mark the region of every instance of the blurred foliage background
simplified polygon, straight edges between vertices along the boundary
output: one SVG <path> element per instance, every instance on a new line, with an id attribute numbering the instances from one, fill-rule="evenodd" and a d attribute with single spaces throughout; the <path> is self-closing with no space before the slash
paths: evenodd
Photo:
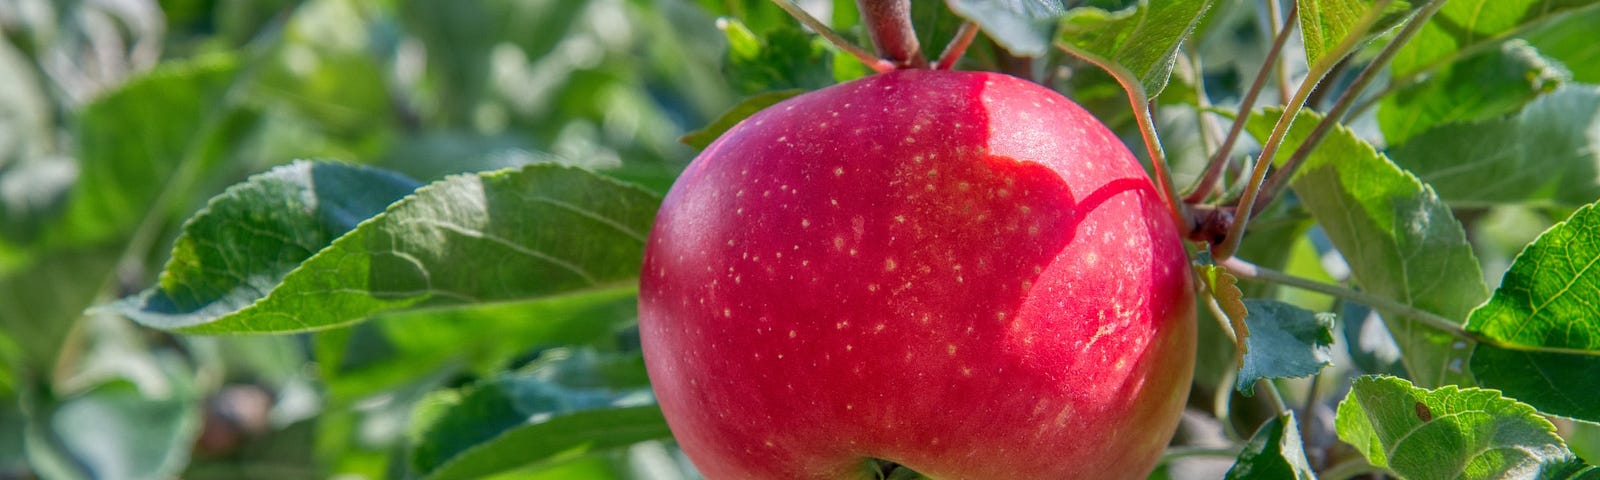
<path id="1" fill-rule="evenodd" d="M 578 165 L 663 193 L 697 150 L 679 141 L 743 99 L 769 92 L 818 88 L 866 74 L 866 68 L 810 33 L 765 0 L 0 0 L 0 365 L 0 478 L 404 478 L 413 476 L 421 426 L 463 400 L 463 385 L 522 367 L 577 364 L 606 376 L 591 352 L 635 352 L 632 292 L 606 291 L 550 302 L 394 314 L 356 327 L 285 336 L 185 336 L 156 331 L 89 309 L 156 283 L 182 222 L 230 184 L 295 159 L 324 159 L 384 167 L 425 183 L 450 175 L 542 162 Z M 1200 102 L 1232 105 L 1266 52 L 1265 17 L 1247 1 L 1219 2 L 1188 48 L 1207 61 L 1202 70 L 1181 59 L 1157 117 L 1182 185 L 1203 165 Z M 1121 90 L 1104 74 L 1060 58 L 1019 59 L 979 38 L 960 68 L 1004 71 L 1046 82 L 1086 105 L 1134 145 L 1140 143 Z M 508 473 L 519 478 L 694 478 L 693 467 L 661 436 L 626 448 L 546 452 L 543 462 Z M 1336 256 L 1291 199 L 1254 226 L 1245 256 L 1308 277 L 1343 281 Z M 1462 212 L 1493 282 L 1519 247 L 1563 213 L 1515 207 Z M 1228 371 L 1232 348 L 1210 320 L 1201 320 L 1203 349 L 1194 405 L 1235 394 L 1218 372 Z M 1271 413 L 1261 410 L 1223 423 L 1196 414 L 1178 441 L 1201 445 L 1238 441 Z M 917 1 L 913 13 L 925 51 L 937 53 L 961 23 L 941 2 Z M 867 45 L 851 0 L 811 0 L 798 3 L 861 45 Z M 1253 287 L 1252 296 L 1277 296 L 1318 311 L 1336 308 L 1328 297 Z M 1395 367 L 1392 356 L 1337 360 L 1371 372 Z M 1345 312 L 1347 338 L 1363 339 L 1363 312 Z M 1596 449 L 1600 435 L 1567 432 L 1576 450 Z M 1331 421 L 1330 401 L 1315 411 L 1313 422 Z M 1344 376 L 1329 374 L 1324 394 L 1339 389 Z M 1304 60 L 1289 60 L 1289 76 L 1303 75 Z M 1369 115 L 1354 127 L 1376 129 Z M 617 381 L 643 389 L 643 378 Z"/>

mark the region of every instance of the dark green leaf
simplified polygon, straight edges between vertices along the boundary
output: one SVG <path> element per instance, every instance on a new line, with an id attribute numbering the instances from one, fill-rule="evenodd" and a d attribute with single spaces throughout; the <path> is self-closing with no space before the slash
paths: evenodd
<path id="1" fill-rule="evenodd" d="M 1370 37 L 1400 23 L 1413 10 L 1412 2 L 1405 0 L 1297 0 L 1299 10 L 1300 24 L 1306 52 L 1306 62 L 1313 65 L 1326 60 L 1336 61 L 1349 52 L 1337 49 L 1352 34 Z M 1362 26 L 1368 15 L 1376 15 L 1369 25 Z M 1374 7 L 1381 7 L 1382 11 L 1373 12 Z M 1329 54 L 1336 57 L 1325 59 Z M 1359 44 L 1352 46 L 1359 48 Z"/>
<path id="2" fill-rule="evenodd" d="M 1135 4 L 1115 12 L 1095 7 L 1081 7 L 1070 10 L 1062 17 L 1059 37 L 1063 46 L 1075 55 L 1083 57 L 1107 70 L 1130 86 L 1140 86 L 1146 99 L 1158 96 L 1168 82 L 1179 46 L 1190 34 L 1212 4 L 1212 0 L 1184 0 L 1153 2 L 1149 0 L 1140 0 Z"/>
<path id="3" fill-rule="evenodd" d="M 1496 391 L 1450 385 L 1434 390 L 1418 389 L 1405 380 L 1393 377 L 1359 377 L 1354 380 L 1350 394 L 1339 406 L 1336 421 L 1339 438 L 1354 446 L 1374 465 L 1387 468 L 1402 477 L 1482 479 L 1517 478 L 1570 478 L 1586 467 L 1567 449 L 1552 424 L 1530 406 L 1502 396 Z"/>
<path id="4" fill-rule="evenodd" d="M 224 106 L 224 97 L 234 81 L 239 64 L 231 57 L 207 57 L 197 60 L 167 64 L 95 100 L 82 111 L 77 130 L 81 160 L 79 181 L 69 196 L 65 216 L 51 242 L 81 244 L 107 240 L 133 230 L 151 211 L 159 197 L 184 195 L 199 175 L 216 165 L 226 147 L 220 144 L 249 119 Z"/>
<path id="5" fill-rule="evenodd" d="M 1406 144 L 1409 139 L 1438 125 L 1488 120 L 1515 112 L 1528 102 L 1555 89 L 1567 80 L 1569 75 L 1562 66 L 1550 61 L 1524 41 L 1509 41 L 1496 49 L 1477 54 L 1440 69 L 1429 81 L 1409 86 L 1383 98 L 1378 107 L 1378 120 L 1386 143 L 1391 146 Z M 1439 145 L 1427 145 L 1422 152 L 1432 152 Z M 1397 155 L 1397 162 L 1406 161 Z"/>
<path id="6" fill-rule="evenodd" d="M 697 149 L 704 149 L 725 132 L 730 129 L 745 118 L 786 99 L 807 92 L 803 88 L 766 92 L 748 97 L 725 112 L 710 124 L 701 129 L 684 135 L 679 141 Z"/>
<path id="7" fill-rule="evenodd" d="M 1453 203 L 1470 205 L 1535 200 L 1550 200 L 1563 204 L 1581 205 L 1600 197 L 1600 100 L 1600 86 L 1570 85 L 1530 102 L 1521 112 L 1513 116 L 1478 123 L 1447 125 L 1424 132 L 1391 152 L 1396 161 L 1439 190 L 1440 196 Z"/>
<path id="8" fill-rule="evenodd" d="M 1250 333 L 1246 341 L 1248 346 L 1234 387 L 1248 396 L 1253 395 L 1256 380 L 1264 378 L 1302 377 L 1314 374 L 1332 363 L 1331 354 L 1333 318 L 1331 314 L 1317 314 L 1283 302 L 1261 299 L 1245 299 L 1244 303 L 1249 313 L 1245 319 Z"/>
<path id="9" fill-rule="evenodd" d="M 1059 20 L 1067 10 L 1060 0 L 947 0 L 950 9 L 959 15 L 978 24 L 990 37 L 1014 55 L 1026 57 L 1043 57 L 1049 50 L 1052 35 Z"/>
<path id="10" fill-rule="evenodd" d="M 1502 348 L 1480 343 L 1475 349 L 1471 358 L 1470 366 L 1478 381 L 1486 387 L 1495 388 L 1524 401 L 1545 413 L 1580 419 L 1591 422 L 1600 422 L 1600 403 L 1594 398 L 1594 392 L 1600 392 L 1600 353 L 1594 352 L 1583 353 Z"/>
<path id="11" fill-rule="evenodd" d="M 1275 480 L 1285 479 L 1314 480 L 1316 476 L 1305 455 L 1304 446 L 1293 411 L 1287 411 L 1263 424 L 1251 438 L 1224 478 L 1228 480 L 1247 480 L 1252 479 Z"/>
<path id="12" fill-rule="evenodd" d="M 246 308 L 267 295 L 289 272 L 343 234 L 419 187 L 418 182 L 388 171 L 333 163 L 298 162 L 253 177 L 227 190 L 185 224 L 183 233 L 177 240 L 158 286 L 113 306 L 119 312 L 155 326 L 177 316 L 212 320 Z"/>
<path id="13" fill-rule="evenodd" d="M 413 467 L 427 479 L 474 478 L 521 466 L 625 446 L 647 440 L 669 438 L 671 434 L 644 381 L 642 359 L 637 356 L 605 357 L 581 350 L 572 352 L 558 350 L 525 371 L 503 375 L 457 392 L 439 394 L 417 414 L 425 426 L 415 443 L 411 458 Z"/>
<path id="14" fill-rule="evenodd" d="M 1597 4 L 1594 0 L 1454 0 L 1446 3 L 1412 39 L 1399 51 L 1391 62 L 1391 73 L 1395 79 L 1404 79 L 1419 73 L 1424 73 L 1455 61 L 1486 43 L 1500 41 L 1528 26 L 1543 21 L 1570 10 Z"/>
<path id="15" fill-rule="evenodd" d="M 660 199 L 647 192 L 576 168 L 539 164 L 519 169 L 450 177 L 420 189 L 333 242 L 283 277 L 282 281 L 249 306 L 235 311 L 182 311 L 138 297 L 115 307 L 148 325 L 196 333 L 279 333 L 318 330 L 349 324 L 380 312 L 417 306 L 430 302 L 435 305 L 525 300 L 619 284 L 636 277 L 645 238 Z"/>
<path id="16" fill-rule="evenodd" d="M 58 360 L 57 354 L 70 331 L 99 292 L 102 280 L 112 273 L 119 252 L 112 248 L 65 249 L 41 256 L 32 265 L 0 278 L 0 329 L 16 342 L 19 363 L 10 366 L 30 369 L 40 374 L 50 371 Z"/>
<path id="17" fill-rule="evenodd" d="M 1362 289 L 1447 318 L 1463 318 L 1489 295 L 1476 259 L 1459 221 L 1431 189 L 1397 166 L 1341 125 L 1332 131 L 1302 165 L 1290 185 L 1350 265 L 1352 277 Z M 1414 380 L 1425 385 L 1470 382 L 1463 362 L 1468 347 L 1450 334 L 1395 312 L 1383 312 L 1383 316 L 1404 355 L 1403 359 Z M 1313 112 L 1303 111 L 1287 136 L 1277 162 L 1285 160 L 1321 118 Z M 1282 111 L 1271 109 L 1251 116 L 1249 130 L 1263 139 Z"/>

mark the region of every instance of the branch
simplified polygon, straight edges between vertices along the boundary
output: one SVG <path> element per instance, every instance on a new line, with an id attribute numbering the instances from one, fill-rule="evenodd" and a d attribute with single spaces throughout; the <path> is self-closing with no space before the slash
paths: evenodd
<path id="1" fill-rule="evenodd" d="M 852 43 L 838 34 L 826 25 L 802 9 L 791 0 L 772 0 L 775 4 L 784 10 L 801 23 L 819 34 L 837 47 L 855 57 L 877 73 L 883 73 L 895 70 L 895 65 L 877 57 Z"/>
<path id="2" fill-rule="evenodd" d="M 1211 193 L 1223 171 L 1233 148 L 1243 129 L 1249 113 L 1253 108 L 1273 68 L 1293 29 L 1286 28 L 1278 33 L 1270 49 L 1252 84 L 1241 101 L 1239 112 L 1222 144 L 1214 154 L 1201 178 L 1190 188 L 1190 192 L 1184 200 L 1190 203 L 1198 203 Z M 1298 6 L 1290 8 L 1289 21 L 1293 22 L 1298 16 Z M 1286 89 L 1287 85 L 1280 85 L 1280 89 Z"/>

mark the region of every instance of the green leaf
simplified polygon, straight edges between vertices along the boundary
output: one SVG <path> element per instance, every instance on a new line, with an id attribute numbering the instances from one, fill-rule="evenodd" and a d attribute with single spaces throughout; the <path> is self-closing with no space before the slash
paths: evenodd
<path id="1" fill-rule="evenodd" d="M 1293 411 L 1286 411 L 1262 424 L 1252 437 L 1225 476 L 1226 480 L 1248 480 L 1252 479 L 1275 480 L 1283 479 L 1314 480 L 1316 476 L 1305 455 L 1304 446 Z"/>
<path id="2" fill-rule="evenodd" d="M 1068 11 L 1060 21 L 1059 45 L 1072 53 L 1100 66 L 1124 82 L 1125 87 L 1139 86 L 1146 99 L 1158 96 L 1168 82 L 1179 46 L 1191 34 L 1213 2 L 1209 0 L 1183 0 L 1152 2 L 1148 0 L 1140 0 L 1124 9 L 1115 12 L 1095 7 L 1079 7 Z"/>
<path id="3" fill-rule="evenodd" d="M 283 39 L 274 45 L 268 61 L 263 62 L 250 85 L 250 92 L 261 99 L 286 106 L 319 125 L 322 130 L 342 138 L 353 139 L 394 124 L 383 119 L 394 118 L 384 66 L 373 52 L 377 47 L 371 44 L 376 38 L 365 33 L 376 28 L 372 19 L 378 16 L 373 5 L 348 0 L 315 0 L 299 5 L 283 27 Z"/>
<path id="4" fill-rule="evenodd" d="M 1247 396 L 1253 395 L 1256 380 L 1264 378 L 1302 377 L 1314 374 L 1332 363 L 1331 353 L 1333 318 L 1332 314 L 1318 314 L 1283 302 L 1261 299 L 1245 299 L 1244 303 L 1249 313 L 1245 318 L 1250 334 L 1246 340 L 1248 347 L 1234 387 Z"/>
<path id="5" fill-rule="evenodd" d="M 646 440 L 669 438 L 671 434 L 645 383 L 641 356 L 600 356 L 584 350 L 573 352 L 557 350 L 524 371 L 506 374 L 460 391 L 445 392 L 424 403 L 417 415 L 423 428 L 415 440 L 411 456 L 412 466 L 427 479 L 476 478 L 524 465 L 557 460 L 578 455 L 622 447 Z"/>
<path id="6" fill-rule="evenodd" d="M 1514 40 L 1500 45 L 1498 49 L 1488 50 L 1442 68 L 1427 82 L 1411 85 L 1383 98 L 1378 107 L 1378 120 L 1386 143 L 1391 146 L 1406 144 L 1409 139 L 1438 125 L 1488 120 L 1517 111 L 1530 101 L 1554 90 L 1568 80 L 1569 74 L 1560 64 L 1550 61 L 1525 42 Z M 1420 152 L 1432 152 L 1439 145 L 1428 145 Z"/>
<path id="7" fill-rule="evenodd" d="M 1545 232 L 1517 257 L 1489 301 L 1471 313 L 1465 328 L 1497 341 L 1498 345 L 1481 344 L 1473 354 L 1471 366 L 1484 385 L 1501 389 L 1549 413 L 1600 422 L 1600 402 L 1593 401 L 1592 394 L 1600 385 L 1600 304 L 1596 300 L 1596 292 L 1600 292 L 1600 209 L 1591 203 Z"/>
<path id="8" fill-rule="evenodd" d="M 787 99 L 801 94 L 807 91 L 803 89 L 791 89 L 766 92 L 748 97 L 726 111 L 710 124 L 701 129 L 689 133 L 680 138 L 680 142 L 688 145 L 696 149 L 704 149 L 723 134 L 744 119 L 764 109 Z"/>
<path id="9" fill-rule="evenodd" d="M 53 237 L 47 237 L 51 243 L 81 245 L 109 240 L 132 231 L 147 215 L 163 213 L 151 211 L 160 197 L 183 198 L 197 178 L 218 163 L 227 147 L 225 143 L 253 118 L 225 105 L 225 95 L 234 82 L 239 65 L 233 57 L 215 56 L 188 61 L 167 63 L 90 103 L 80 114 L 77 132 L 81 157 L 79 181 L 68 197 L 65 215 Z"/>
<path id="10" fill-rule="evenodd" d="M 9 367 L 29 369 L 40 375 L 52 370 L 58 361 L 58 353 L 69 333 L 99 292 L 102 281 L 112 273 L 120 252 L 114 248 L 73 248 L 63 249 L 41 256 L 31 265 L 5 276 L 0 276 L 0 329 L 16 342 L 19 363 Z"/>
<path id="11" fill-rule="evenodd" d="M 1016 56 L 1029 57 L 1043 57 L 1048 52 L 1053 34 L 1059 20 L 1067 10 L 1060 0 L 1027 1 L 1023 0 L 947 0 L 950 9 L 960 16 L 976 23 L 997 43 Z"/>
<path id="12" fill-rule="evenodd" d="M 1477 123 L 1446 125 L 1424 132 L 1391 152 L 1397 162 L 1437 189 L 1441 197 L 1455 204 L 1475 205 L 1510 202 L 1548 200 L 1563 204 L 1582 205 L 1600 196 L 1600 92 L 1600 86 L 1569 85 L 1531 102 L 1516 115 Z"/>
<path id="13" fill-rule="evenodd" d="M 1566 447 L 1552 425 L 1530 406 L 1502 396 L 1496 391 L 1450 385 L 1434 390 L 1419 389 L 1403 379 L 1392 377 L 1358 377 L 1353 382 L 1351 392 L 1338 407 L 1336 426 L 1340 439 L 1356 447 L 1373 465 L 1387 468 L 1401 477 L 1481 479 L 1516 478 L 1572 478 L 1587 468 Z"/>
<path id="14" fill-rule="evenodd" d="M 151 300 L 149 295 L 133 297 L 112 307 L 149 326 L 193 333 L 282 333 L 320 330 L 353 323 L 380 312 L 418 306 L 525 300 L 620 284 L 636 278 L 645 239 L 660 199 L 647 192 L 579 169 L 539 163 L 518 169 L 450 177 L 422 188 L 331 243 L 284 276 L 282 281 L 248 306 L 234 311 L 184 311 Z"/>
<path id="15" fill-rule="evenodd" d="M 1348 53 L 1336 50 L 1352 34 L 1370 37 L 1399 24 L 1413 9 L 1412 2 L 1404 0 L 1297 0 L 1299 16 L 1307 63 L 1314 65 L 1330 54 L 1341 57 Z M 1362 30 L 1362 24 L 1373 8 L 1382 6 L 1383 10 L 1371 14 L 1378 15 L 1369 26 Z"/>
<path id="16" fill-rule="evenodd" d="M 1572 10 L 1598 4 L 1595 0 L 1454 0 L 1446 3 L 1410 41 L 1395 55 L 1390 65 L 1392 78 L 1405 79 L 1419 73 L 1424 73 L 1458 60 L 1486 44 L 1503 40 L 1527 27 Z"/>
<path id="17" fill-rule="evenodd" d="M 176 315 L 201 319 L 221 317 L 247 307 L 261 299 L 301 263 L 365 220 L 419 187 L 418 182 L 388 171 L 334 163 L 317 163 L 301 161 L 257 175 L 219 195 L 185 224 L 157 286 L 114 306 L 116 311 L 155 326 Z"/>
<path id="18" fill-rule="evenodd" d="M 1512 345 L 1600 351 L 1600 307 L 1596 294 L 1600 292 L 1600 210 L 1592 204 L 1579 209 L 1565 221 L 1557 224 L 1541 235 L 1518 256 L 1489 301 L 1472 312 L 1466 325 L 1466 329 Z"/>
<path id="19" fill-rule="evenodd" d="M 1579 353 L 1516 348 L 1503 348 L 1480 343 L 1471 356 L 1470 367 L 1475 376 L 1482 385 L 1500 390 L 1532 405 L 1544 413 L 1580 419 L 1590 422 L 1600 422 L 1600 402 L 1595 401 L 1594 392 L 1600 391 L 1600 353 L 1593 352 Z"/>
<path id="20" fill-rule="evenodd" d="M 334 335 L 318 335 L 319 346 L 325 354 L 319 355 L 324 378 L 336 398 L 359 398 L 409 381 L 419 372 L 465 366 L 468 373 L 485 375 L 502 368 L 511 360 L 535 348 L 558 345 L 614 343 L 612 334 L 635 321 L 637 314 L 636 289 L 627 287 L 588 291 L 531 300 L 474 305 L 468 307 L 385 312 L 374 316 L 370 331 L 362 334 L 375 336 L 356 342 Z M 378 356 L 348 350 L 365 348 L 381 352 Z M 362 359 L 348 362 L 344 359 Z"/>
<path id="21" fill-rule="evenodd" d="M 1367 292 L 1395 300 L 1447 318 L 1462 319 L 1489 295 L 1479 267 L 1462 227 L 1446 204 L 1428 187 L 1384 157 L 1342 125 L 1332 130 L 1296 173 L 1290 185 L 1349 264 L 1354 281 Z M 1470 382 L 1463 362 L 1468 347 L 1450 334 L 1394 311 L 1383 311 L 1383 317 L 1403 353 L 1403 359 L 1414 381 L 1424 385 Z M 1304 110 L 1287 135 L 1277 163 L 1286 160 L 1321 119 L 1319 114 Z M 1248 127 L 1256 137 L 1264 139 L 1282 110 L 1270 109 L 1251 116 Z"/>
<path id="22" fill-rule="evenodd" d="M 1558 60 L 1571 71 L 1573 81 L 1592 84 L 1600 84 L 1600 42 L 1593 41 L 1594 25 L 1600 25 L 1600 8 L 1587 8 L 1554 18 L 1548 25 L 1534 30 L 1523 37 L 1543 54 Z"/>
<path id="23" fill-rule="evenodd" d="M 821 37 L 806 32 L 793 25 L 773 29 L 760 37 L 736 20 L 725 18 L 719 20 L 717 24 L 727 37 L 729 45 L 725 73 L 730 84 L 739 92 L 748 95 L 771 91 L 796 89 L 813 90 L 834 84 L 836 80 L 831 67 L 835 49 Z"/>

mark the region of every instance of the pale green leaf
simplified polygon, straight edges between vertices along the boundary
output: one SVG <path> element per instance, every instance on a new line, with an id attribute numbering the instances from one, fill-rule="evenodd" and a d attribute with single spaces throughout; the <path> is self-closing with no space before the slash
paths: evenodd
<path id="1" fill-rule="evenodd" d="M 1395 55 L 1390 65 L 1392 77 L 1399 79 L 1426 72 L 1457 60 L 1486 44 L 1503 40 L 1527 27 L 1552 18 L 1567 11 L 1597 5 L 1595 0 L 1453 0 L 1447 2 L 1409 42 Z"/>
<path id="2" fill-rule="evenodd" d="M 1600 118 L 1600 86 L 1570 85 L 1532 101 L 1516 115 L 1477 123 L 1446 125 L 1425 132 L 1390 152 L 1397 162 L 1437 189 L 1441 197 L 1455 204 L 1476 205 L 1523 201 L 1552 201 L 1560 204 L 1581 205 L 1600 197 Z"/>
<path id="3" fill-rule="evenodd" d="M 1279 480 L 1283 479 L 1306 480 L 1315 480 L 1316 476 L 1305 455 L 1304 444 L 1293 411 L 1285 411 L 1262 425 L 1251 438 L 1224 478 L 1228 480 Z"/>
<path id="4" fill-rule="evenodd" d="M 601 356 L 585 350 L 573 352 L 555 351 L 524 371 L 505 374 L 459 391 L 443 392 L 425 400 L 417 415 L 422 426 L 411 452 L 411 465 L 427 479 L 475 478 L 517 467 L 616 448 L 647 440 L 670 438 L 670 432 L 647 387 L 642 359 L 637 356 Z"/>
<path id="5" fill-rule="evenodd" d="M 1298 0 L 1300 24 L 1308 64 L 1316 64 L 1330 54 L 1336 56 L 1331 60 L 1337 60 L 1348 52 L 1336 50 L 1352 34 L 1370 37 L 1400 23 L 1413 10 L 1413 2 L 1405 0 Z M 1362 29 L 1362 23 L 1369 14 L 1376 15 L 1371 24 Z M 1382 7 L 1381 11 L 1371 12 L 1375 7 Z"/>
<path id="6" fill-rule="evenodd" d="M 1109 71 L 1114 76 L 1127 81 L 1129 86 L 1141 86 L 1143 96 L 1150 99 L 1158 96 L 1168 82 L 1178 49 L 1199 23 L 1213 2 L 1209 0 L 1183 0 L 1161 1 L 1141 0 L 1115 12 L 1091 6 L 1070 9 L 1061 19 L 1058 36 L 1061 45 L 1071 53 L 1085 58 Z"/>
<path id="7" fill-rule="evenodd" d="M 1336 426 L 1340 439 L 1356 447 L 1373 465 L 1384 467 L 1404 478 L 1498 479 L 1503 478 L 1572 478 L 1587 468 L 1568 450 L 1552 424 L 1530 406 L 1502 396 L 1496 391 L 1450 385 L 1434 390 L 1419 389 L 1403 379 L 1392 377 L 1358 377 L 1353 382 L 1350 394 L 1338 407 Z"/>
<path id="8" fill-rule="evenodd" d="M 622 284 L 636 277 L 645 239 L 660 199 L 645 191 L 580 169 L 538 163 L 519 169 L 449 177 L 422 188 L 328 245 L 296 267 L 260 298 L 242 309 L 228 312 L 203 310 L 188 312 L 150 301 L 148 295 L 130 298 L 115 308 L 148 325 L 194 333 L 281 333 L 319 330 L 350 324 L 380 312 L 417 306 L 524 300 Z"/>
<path id="9" fill-rule="evenodd" d="M 1283 302 L 1261 299 L 1245 299 L 1244 303 L 1249 313 L 1245 320 L 1249 327 L 1248 348 L 1236 379 L 1235 388 L 1246 395 L 1253 395 L 1256 381 L 1263 378 L 1303 377 L 1317 373 L 1333 362 L 1331 356 L 1333 317 L 1328 314 L 1317 314 Z"/>
<path id="10" fill-rule="evenodd" d="M 1384 97 L 1379 105 L 1377 118 L 1386 143 L 1391 146 L 1403 145 L 1411 138 L 1439 125 L 1489 120 L 1516 112 L 1530 101 L 1554 90 L 1568 80 L 1569 74 L 1561 65 L 1550 61 L 1525 42 L 1515 40 L 1502 43 L 1499 48 L 1482 52 L 1445 67 L 1438 71 L 1429 81 L 1412 85 Z M 1427 145 L 1422 152 L 1431 152 L 1438 145 Z M 1396 156 L 1397 161 L 1404 162 L 1403 158 Z"/>
<path id="11" fill-rule="evenodd" d="M 1427 186 L 1397 166 L 1343 126 L 1333 129 L 1297 172 L 1290 185 L 1349 264 L 1353 278 L 1362 289 L 1447 318 L 1462 319 L 1489 295 L 1479 267 L 1462 227 L 1446 204 Z M 1463 362 L 1469 346 L 1448 333 L 1395 312 L 1382 312 L 1388 327 L 1402 349 L 1404 361 L 1414 381 L 1424 385 L 1471 382 Z M 1287 135 L 1278 163 L 1286 159 L 1321 119 L 1317 113 L 1303 111 Z M 1248 129 L 1262 139 L 1282 112 L 1271 109 L 1251 116 Z"/>

